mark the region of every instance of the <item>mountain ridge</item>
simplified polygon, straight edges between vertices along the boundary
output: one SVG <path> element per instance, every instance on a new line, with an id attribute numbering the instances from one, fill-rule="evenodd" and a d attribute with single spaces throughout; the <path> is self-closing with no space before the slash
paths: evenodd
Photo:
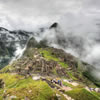
<path id="1" fill-rule="evenodd" d="M 55 48 L 53 47 L 49 47 L 46 41 L 47 40 L 42 40 L 39 42 L 38 43 L 34 37 L 33 37 L 29 39 L 26 49 L 21 57 L 13 62 L 13 63 L 8 65 L 0 70 L 0 84 L 1 88 L 0 93 L 0 98 L 1 100 L 6 99 L 14 99 L 19 100 L 23 99 L 34 100 L 59 100 L 59 98 L 62 100 L 100 100 L 100 94 L 99 92 L 100 88 L 98 87 L 100 83 L 95 83 L 99 81 L 95 80 L 90 80 L 93 79 L 89 71 L 93 69 L 94 67 L 80 60 L 69 53 L 66 53 L 64 50 Z M 58 80 L 61 80 L 63 86 L 61 86 L 58 84 Z M 84 94 L 84 98 L 79 97 L 82 96 L 83 96 Z M 87 77 L 88 74 L 88 79 Z M 79 96 L 76 95 L 78 94 Z"/>
<path id="2" fill-rule="evenodd" d="M 82 73 L 84 73 L 85 76 L 88 76 L 86 75 L 92 72 L 90 71 L 95 70 L 95 68 L 87 63 L 80 60 L 79 59 L 79 58 L 73 56 L 69 53 L 64 52 L 62 49 L 57 49 L 52 47 L 48 47 L 45 40 L 44 42 L 43 40 L 38 43 L 35 39 L 36 38 L 31 38 L 28 42 L 26 49 L 24 52 L 23 56 L 17 61 L 18 62 L 14 64 L 16 65 L 13 65 L 16 71 L 16 67 L 18 66 L 21 68 L 18 69 L 22 68 L 24 71 L 23 66 L 27 66 L 28 67 L 24 69 L 27 69 L 29 66 L 29 70 L 30 68 L 32 72 L 32 66 L 35 64 L 36 64 L 36 66 L 40 66 L 41 67 L 40 69 L 42 70 L 41 68 L 42 65 L 41 64 L 43 64 L 48 63 L 49 65 L 45 65 L 49 67 L 50 65 L 52 62 L 52 64 L 54 63 L 54 66 L 58 66 L 59 67 L 58 70 L 61 66 L 65 67 L 63 66 L 70 66 L 69 70 L 70 69 L 74 71 L 73 72 L 75 71 L 75 73 L 78 71 Z M 27 65 L 23 65 L 23 64 L 25 60 L 28 64 Z M 38 65 L 39 63 L 36 63 L 35 62 L 37 62 L 37 60 L 40 60 L 40 62 L 40 65 Z M 31 63 L 33 63 L 32 60 L 33 58 L 34 62 L 35 63 L 33 64 Z M 65 74 L 67 72 L 65 72 L 61 74 L 64 74 L 63 77 Z M 51 70 L 49 69 L 45 69 L 49 71 Z M 28 75 L 27 74 L 27 73 L 23 73 L 24 74 Z M 22 63 L 19 62 L 22 60 Z M 56 64 L 58 63 L 58 65 L 55 65 Z M 51 72 L 46 73 L 48 74 Z M 90 76 L 92 77 L 94 76 L 91 76 L 91 73 Z M 19 63 L 18 64 L 18 65 L 15 64 Z M 64 71 L 64 69 L 61 70 Z M 44 74 L 44 73 L 45 72 L 41 73 Z M 37 58 L 34 57 L 36 56 Z M 61 69 L 58 71 L 59 72 Z M 22 72 L 20 72 L 21 73 L 22 75 Z M 50 60 L 51 62 L 49 62 Z M 8 70 L 7 72 L 9 72 Z M 29 73 L 31 73 L 30 71 Z M 38 72 L 37 74 L 39 74 Z M 76 76 L 78 76 L 77 74 Z M 48 58 L 49 57 L 51 58 Z M 43 62 L 45 63 L 42 63 Z"/>

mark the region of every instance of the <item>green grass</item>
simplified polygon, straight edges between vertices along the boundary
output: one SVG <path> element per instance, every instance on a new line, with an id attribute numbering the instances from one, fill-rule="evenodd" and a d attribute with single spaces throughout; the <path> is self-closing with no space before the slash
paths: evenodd
<path id="1" fill-rule="evenodd" d="M 73 99 L 78 100 L 100 100 L 100 98 L 97 96 L 93 94 L 85 89 L 76 89 L 72 90 L 65 93 L 73 98 Z"/>
<path id="2" fill-rule="evenodd" d="M 16 96 L 18 100 L 25 99 L 23 98 L 27 97 L 31 100 L 48 100 L 54 96 L 53 94 L 54 94 L 53 90 L 49 87 L 47 83 L 40 81 L 36 81 L 38 82 L 32 81 L 34 82 L 27 83 L 27 82 L 23 84 L 24 83 L 17 85 L 17 87 L 16 88 L 12 88 L 8 89 L 5 95 L 8 95 L 8 93 L 11 97 L 11 95 L 15 95 Z M 30 91 L 32 92 L 29 92 Z"/>
<path id="3" fill-rule="evenodd" d="M 53 60 L 57 62 L 59 63 L 57 64 L 60 64 L 63 68 L 67 68 L 68 66 L 68 65 L 61 61 L 60 61 L 59 57 L 58 59 L 55 55 L 52 55 L 50 50 L 44 50 L 40 49 L 40 53 L 43 54 L 44 57 L 48 60 Z"/>
<path id="4" fill-rule="evenodd" d="M 0 89 L 0 100 L 3 100 L 3 95 L 4 89 Z"/>
<path id="5" fill-rule="evenodd" d="M 94 91 L 92 93 L 97 96 L 100 97 L 100 93 L 98 93 Z"/>
<path id="6" fill-rule="evenodd" d="M 8 65 L 9 66 L 6 66 L 0 70 L 0 72 L 1 72 L 5 73 L 10 71 L 14 69 L 12 66 Z"/>
<path id="7" fill-rule="evenodd" d="M 15 88 L 27 85 L 28 84 L 33 82 L 32 78 L 30 77 L 26 79 L 18 80 L 16 83 L 15 81 L 13 85 L 12 83 L 9 87 L 10 88 Z"/>
<path id="8" fill-rule="evenodd" d="M 63 62 L 58 62 L 62 67 L 67 68 L 68 68 L 68 65 Z"/>
<path id="9" fill-rule="evenodd" d="M 77 78 L 73 76 L 75 75 L 72 74 L 72 72 L 68 72 L 67 70 L 67 73 L 71 79 L 76 80 L 77 80 Z"/>
<path id="10" fill-rule="evenodd" d="M 66 73 L 69 76 L 69 78 L 73 79 L 74 80 L 76 81 L 77 80 L 81 81 L 81 83 L 84 83 L 85 84 L 88 85 L 88 86 L 91 85 L 93 83 L 90 81 L 86 77 L 84 77 L 83 73 L 78 68 L 77 71 L 73 71 L 73 69 L 72 70 L 68 70 L 69 67 L 68 64 L 65 63 L 65 62 L 61 61 L 61 59 L 59 57 L 56 57 L 56 55 L 53 53 L 52 49 L 49 49 L 47 48 L 47 49 L 39 49 L 39 52 L 44 56 L 44 58 L 46 58 L 46 60 L 50 61 L 50 60 L 56 61 L 62 68 L 65 68 Z M 56 76 L 58 74 L 56 73 L 55 69 L 53 71 Z M 53 53 L 53 54 L 52 53 Z M 87 73 L 86 73 L 87 74 Z M 97 83 L 96 83 L 97 84 Z M 99 83 L 98 84 L 99 84 Z"/>
<path id="11" fill-rule="evenodd" d="M 12 84 L 16 83 L 18 81 L 23 77 L 19 75 L 14 75 L 7 73 L 3 73 L 5 74 L 0 74 L 0 79 L 4 79 L 3 80 L 5 83 L 6 87 L 7 87 Z"/>
<path id="12" fill-rule="evenodd" d="M 54 74 L 57 75 L 56 68 L 54 68 L 53 71 Z"/>
<path id="13" fill-rule="evenodd" d="M 59 59 L 51 55 L 51 52 L 48 50 L 49 51 L 45 50 L 40 50 L 40 53 L 43 54 L 44 57 L 48 60 L 60 61 L 59 60 Z"/>
<path id="14" fill-rule="evenodd" d="M 17 97 L 16 100 L 22 100 L 26 98 L 24 97 L 27 97 L 31 100 L 50 100 L 56 97 L 55 94 L 55 92 L 49 87 L 47 83 L 40 80 L 41 81 L 36 81 L 32 80 L 32 79 L 31 77 L 24 79 L 22 79 L 23 77 L 19 75 L 14 75 L 7 73 L 3 74 L 0 74 L 0 79 L 3 79 L 5 83 L 5 87 L 4 89 L 0 89 L 0 100 L 3 100 L 3 96 L 7 97 L 8 93 L 9 95 L 7 99 L 8 100 L 9 100 L 10 95 L 11 96 L 15 96 Z M 5 93 L 3 92 L 6 88 L 6 92 Z"/>
<path id="15" fill-rule="evenodd" d="M 73 85 L 66 82 L 63 82 L 63 85 L 73 88 L 75 88 L 75 86 L 73 86 Z"/>

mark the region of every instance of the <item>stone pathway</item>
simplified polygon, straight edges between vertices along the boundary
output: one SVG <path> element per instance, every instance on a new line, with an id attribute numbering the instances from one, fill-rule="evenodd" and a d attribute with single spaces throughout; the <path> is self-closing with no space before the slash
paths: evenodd
<path id="1" fill-rule="evenodd" d="M 66 91 L 68 91 L 72 90 L 72 88 L 64 86 L 61 88 Z"/>
<path id="2" fill-rule="evenodd" d="M 68 83 L 74 86 L 78 86 L 80 84 L 76 82 L 75 82 L 65 79 L 63 81 Z"/>
<path id="3" fill-rule="evenodd" d="M 51 85 L 51 84 L 55 86 L 53 87 L 57 87 L 55 88 L 68 100 L 75 100 L 73 99 L 69 96 L 67 94 L 63 94 L 65 93 L 61 91 L 69 91 L 73 89 L 67 86 L 64 86 L 60 87 L 59 85 L 51 83 L 51 81 L 50 81 L 45 78 L 44 81 L 47 82 L 50 87 L 53 88 Z M 32 79 L 35 80 L 36 80 L 40 79 L 41 76 L 33 76 Z M 62 97 L 58 94 L 56 94 L 58 98 L 58 100 L 62 100 L 59 98 Z M 74 85 L 76 85 L 75 82 Z"/>

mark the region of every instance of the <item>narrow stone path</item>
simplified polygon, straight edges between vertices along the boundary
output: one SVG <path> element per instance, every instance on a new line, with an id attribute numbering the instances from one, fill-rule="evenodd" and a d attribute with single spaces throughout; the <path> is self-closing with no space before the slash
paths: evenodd
<path id="1" fill-rule="evenodd" d="M 62 86 L 62 89 L 66 91 L 69 91 L 73 89 L 71 88 L 66 86 Z"/>
<path id="2" fill-rule="evenodd" d="M 58 98 L 58 100 L 61 100 L 61 96 L 62 94 L 66 99 L 67 100 L 75 100 L 73 99 L 72 98 L 63 92 L 72 90 L 72 88 L 67 86 L 60 86 L 57 84 L 52 83 L 52 82 L 45 77 L 42 77 L 42 81 L 45 81 L 50 87 L 54 89 L 55 88 L 59 91 L 61 95 L 58 94 L 56 94 Z M 33 79 L 33 80 L 37 80 L 40 79 L 40 76 L 36 77 L 38 76 L 34 76 Z"/>
<path id="3" fill-rule="evenodd" d="M 61 87 L 57 85 L 52 83 L 48 80 L 46 80 L 48 79 L 44 80 L 51 88 L 55 88 L 56 86 L 56 88 L 66 99 L 67 100 L 75 100 L 73 99 L 69 96 L 66 94 L 65 95 L 63 91 L 68 91 L 72 90 L 72 88 L 64 86 Z M 57 100 L 62 100 L 60 98 Z"/>

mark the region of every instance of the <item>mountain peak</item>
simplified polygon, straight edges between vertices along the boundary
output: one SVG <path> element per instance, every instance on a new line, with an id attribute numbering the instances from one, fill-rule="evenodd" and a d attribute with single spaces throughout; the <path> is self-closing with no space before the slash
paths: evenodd
<path id="1" fill-rule="evenodd" d="M 58 26 L 58 23 L 56 22 L 54 23 L 50 26 L 50 29 L 55 28 L 59 27 Z"/>
<path id="2" fill-rule="evenodd" d="M 0 26 L 0 31 L 10 31 L 8 29 L 1 27 Z"/>

